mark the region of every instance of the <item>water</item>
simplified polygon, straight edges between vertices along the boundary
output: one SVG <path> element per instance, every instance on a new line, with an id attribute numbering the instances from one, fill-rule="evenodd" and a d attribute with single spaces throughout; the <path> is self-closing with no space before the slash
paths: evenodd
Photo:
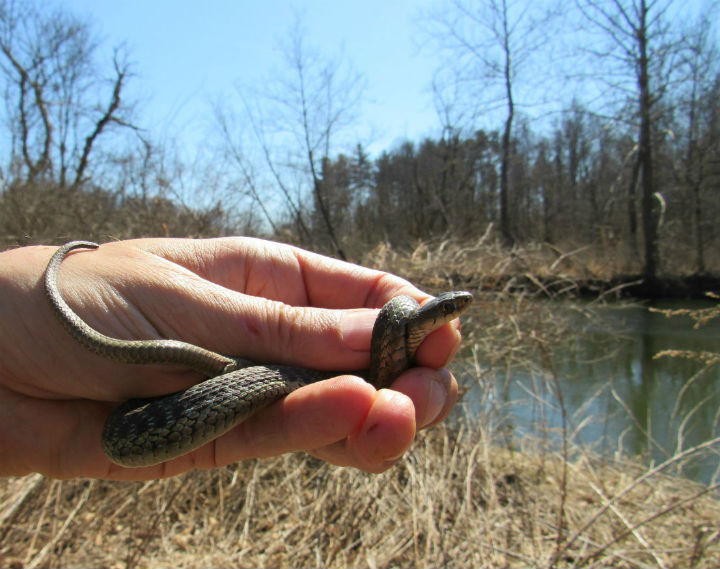
<path id="1" fill-rule="evenodd" d="M 537 367 L 512 367 L 509 371 L 491 372 L 483 387 L 475 386 L 465 397 L 465 411 L 485 421 L 493 414 L 497 425 L 510 426 L 516 433 L 547 433 L 557 443 L 560 439 L 563 403 L 566 411 L 568 440 L 606 456 L 620 453 L 642 457 L 649 464 L 659 464 L 676 454 L 720 435 L 720 362 L 707 367 L 697 360 L 681 357 L 655 357 L 664 350 L 682 350 L 720 353 L 720 317 L 696 330 L 689 316 L 667 317 L 644 306 L 625 306 L 588 308 L 592 313 L 583 317 L 568 305 L 557 304 L 552 312 L 565 311 L 570 325 L 570 337 L 545 357 L 538 357 Z M 678 464 L 671 472 L 708 483 L 720 479 L 720 443 L 685 463 Z M 656 305 L 660 308 L 680 308 L 677 304 Z"/>

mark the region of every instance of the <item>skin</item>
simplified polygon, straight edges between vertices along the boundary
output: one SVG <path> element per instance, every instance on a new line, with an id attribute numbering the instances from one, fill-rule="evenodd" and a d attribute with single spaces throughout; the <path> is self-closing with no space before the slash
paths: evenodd
<path id="1" fill-rule="evenodd" d="M 0 254 L 0 476 L 38 472 L 54 478 L 86 477 L 125 480 L 144 480 L 176 475 L 193 468 L 214 468 L 240 460 L 302 450 L 334 464 L 379 473 L 391 467 L 408 450 L 418 429 L 429 427 L 446 418 L 457 399 L 457 381 L 444 369 L 460 345 L 459 323 L 454 321 L 431 334 L 417 352 L 418 367 L 407 371 L 388 389 L 377 390 L 354 375 L 343 375 L 299 389 L 216 440 L 190 454 L 153 467 L 130 469 L 112 464 L 101 451 L 100 436 L 106 416 L 119 401 L 174 392 L 204 379 L 197 372 L 172 366 L 119 364 L 95 355 L 78 344 L 62 327 L 49 308 L 42 281 L 46 264 L 56 248 L 39 246 L 10 250 Z M 107 243 L 97 250 L 72 252 L 60 267 L 59 286 L 65 300 L 89 325 L 110 336 L 123 339 L 177 338 L 220 352 L 259 361 L 326 369 L 359 370 L 368 366 L 371 329 L 379 307 L 396 295 L 408 294 L 422 303 L 430 296 L 394 275 L 345 263 L 289 246 L 250 238 L 201 239 L 146 239 Z"/>

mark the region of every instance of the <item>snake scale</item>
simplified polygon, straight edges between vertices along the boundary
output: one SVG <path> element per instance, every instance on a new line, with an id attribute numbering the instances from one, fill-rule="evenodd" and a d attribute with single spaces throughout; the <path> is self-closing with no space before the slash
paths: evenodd
<path id="1" fill-rule="evenodd" d="M 208 379 L 189 388 L 170 395 L 125 401 L 113 410 L 106 421 L 102 435 L 102 448 L 111 461 L 121 466 L 138 467 L 154 465 L 185 454 L 215 439 L 263 408 L 304 385 L 341 374 L 283 365 L 259 365 L 244 359 L 225 356 L 179 340 L 121 340 L 109 337 L 92 328 L 77 315 L 63 299 L 57 285 L 57 276 L 62 261 L 69 252 L 76 248 L 96 249 L 100 245 L 86 241 L 74 241 L 59 247 L 48 263 L 45 275 L 45 287 L 47 298 L 61 323 L 77 341 L 96 354 L 122 363 L 183 365 L 203 373 Z M 361 375 L 378 389 L 388 387 L 399 374 L 412 365 L 415 352 L 426 336 L 444 324 L 458 317 L 472 302 L 472 293 L 457 291 L 442 294 L 420 306 L 409 296 L 396 296 L 382 308 L 374 324 L 371 342 L 371 368 Z"/>

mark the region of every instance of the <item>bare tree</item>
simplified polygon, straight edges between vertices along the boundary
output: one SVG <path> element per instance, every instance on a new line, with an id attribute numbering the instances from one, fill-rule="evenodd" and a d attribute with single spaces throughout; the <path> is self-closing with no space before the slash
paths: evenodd
<path id="1" fill-rule="evenodd" d="M 122 98 L 130 67 L 119 49 L 114 50 L 112 77 L 106 81 L 95 68 L 94 61 L 98 45 L 92 37 L 88 24 L 60 9 L 50 10 L 30 2 L 16 2 L 5 0 L 0 3 L 0 78 L 4 85 L 6 117 L 12 136 L 11 154 L 9 164 L 14 178 L 32 182 L 39 179 L 53 181 L 61 187 L 78 188 L 85 180 L 100 137 L 114 125 L 133 128 L 127 116 L 129 110 Z"/>
<path id="2" fill-rule="evenodd" d="M 669 12 L 672 0 L 576 0 L 576 4 L 586 20 L 601 37 L 601 47 L 589 47 L 589 51 L 601 66 L 607 66 L 603 74 L 599 67 L 594 67 L 596 74 L 600 72 L 609 94 L 615 102 L 629 103 L 634 109 L 634 123 L 637 130 L 637 160 L 630 186 L 630 199 L 634 205 L 633 189 L 638 176 L 641 189 L 641 212 L 644 246 L 644 275 L 650 282 L 656 278 L 660 263 L 659 238 L 660 207 L 665 203 L 658 183 L 655 160 L 657 133 L 664 108 L 661 103 L 669 88 L 677 78 L 676 73 L 679 52 L 682 47 L 670 24 Z M 626 119 L 626 106 L 619 113 Z"/>
<path id="3" fill-rule="evenodd" d="M 234 121 L 234 116 L 230 116 L 221 106 L 215 106 L 215 119 L 220 132 L 221 142 L 227 161 L 231 163 L 239 174 L 241 180 L 230 182 L 233 186 L 242 186 L 244 195 L 250 198 L 252 204 L 260 208 L 264 219 L 271 229 L 272 234 L 276 235 L 280 233 L 279 228 L 263 197 L 259 184 L 260 177 L 257 173 L 256 168 L 246 155 L 237 137 L 237 126 Z"/>
<path id="4" fill-rule="evenodd" d="M 302 27 L 297 20 L 282 48 L 285 66 L 285 73 L 267 82 L 265 90 L 252 95 L 242 94 L 245 113 L 259 143 L 264 166 L 279 191 L 301 237 L 313 241 L 317 235 L 315 219 L 319 223 L 324 239 L 339 257 L 346 258 L 338 225 L 338 216 L 342 215 L 342 208 L 335 206 L 335 190 L 323 176 L 323 166 L 337 150 L 337 140 L 341 133 L 353 120 L 364 87 L 362 78 L 341 58 L 331 59 L 308 47 Z M 254 182 L 247 180 L 247 173 L 261 170 L 243 165 L 241 169 L 255 199 L 261 199 Z M 231 145 L 236 161 L 246 160 L 239 151 L 242 145 Z M 266 217 L 270 218 L 270 210 L 263 204 Z M 224 131 L 226 144 L 231 141 Z M 278 223 L 270 220 L 271 227 Z M 249 102 L 254 96 L 255 104 Z"/>
<path id="5" fill-rule="evenodd" d="M 504 122 L 501 138 L 501 156 L 499 188 L 499 230 L 507 243 L 514 242 L 509 201 L 513 127 L 517 109 L 517 80 L 522 77 L 529 82 L 528 72 L 532 70 L 532 61 L 540 54 L 542 45 L 546 43 L 553 14 L 545 10 L 538 10 L 532 3 L 507 0 L 485 0 L 479 1 L 453 0 L 432 18 L 432 33 L 440 45 L 449 55 L 448 63 L 443 66 L 450 73 L 449 77 L 440 76 L 436 79 L 435 92 L 439 92 L 438 84 L 444 83 L 451 89 L 457 90 L 460 84 L 470 109 L 469 116 L 476 118 L 482 115 L 490 115 L 504 106 Z M 443 117 L 449 117 L 447 102 L 441 105 Z"/>
<path id="6" fill-rule="evenodd" d="M 684 116 L 684 121 L 678 130 L 684 145 L 684 150 L 676 167 L 676 175 L 689 192 L 691 200 L 691 222 L 695 246 L 695 260 L 696 270 L 701 273 L 706 272 L 705 249 L 706 234 L 705 225 L 708 214 L 704 198 L 708 186 L 712 186 L 713 168 L 713 154 L 717 155 L 720 142 L 717 129 L 712 120 L 713 116 L 712 105 L 717 106 L 718 82 L 720 75 L 717 46 L 711 39 L 713 27 L 709 19 L 703 18 L 694 23 L 685 35 L 685 46 L 683 64 L 688 73 L 687 87 L 680 101 L 680 114 Z"/>

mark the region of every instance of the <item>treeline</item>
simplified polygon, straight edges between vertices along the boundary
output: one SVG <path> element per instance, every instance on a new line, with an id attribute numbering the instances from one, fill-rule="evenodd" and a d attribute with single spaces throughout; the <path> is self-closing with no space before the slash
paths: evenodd
<path id="1" fill-rule="evenodd" d="M 499 132 L 478 131 L 471 139 L 456 135 L 415 144 L 407 142 L 371 161 L 359 146 L 353 154 L 324 162 L 322 174 L 323 189 L 331 206 L 331 221 L 344 242 L 368 248 L 385 241 L 397 247 L 409 247 L 423 239 L 452 237 L 463 240 L 483 235 L 489 226 L 500 224 L 499 187 L 502 153 Z M 638 269 L 642 240 L 638 183 L 638 158 L 634 133 L 616 121 L 600 118 L 576 105 L 546 134 L 534 134 L 526 124 L 512 140 L 510 167 L 509 231 L 514 243 L 546 242 L 567 250 L 585 245 L 595 245 L 608 255 L 623 255 L 629 262 L 628 269 Z M 668 113 L 668 121 L 658 125 L 655 131 L 657 201 L 661 212 L 658 225 L 664 269 L 698 272 L 720 267 L 720 77 L 694 109 L 695 132 L 690 134 L 688 117 L 678 113 Z M 313 208 L 314 231 L 322 236 L 324 225 L 317 207 Z"/>

